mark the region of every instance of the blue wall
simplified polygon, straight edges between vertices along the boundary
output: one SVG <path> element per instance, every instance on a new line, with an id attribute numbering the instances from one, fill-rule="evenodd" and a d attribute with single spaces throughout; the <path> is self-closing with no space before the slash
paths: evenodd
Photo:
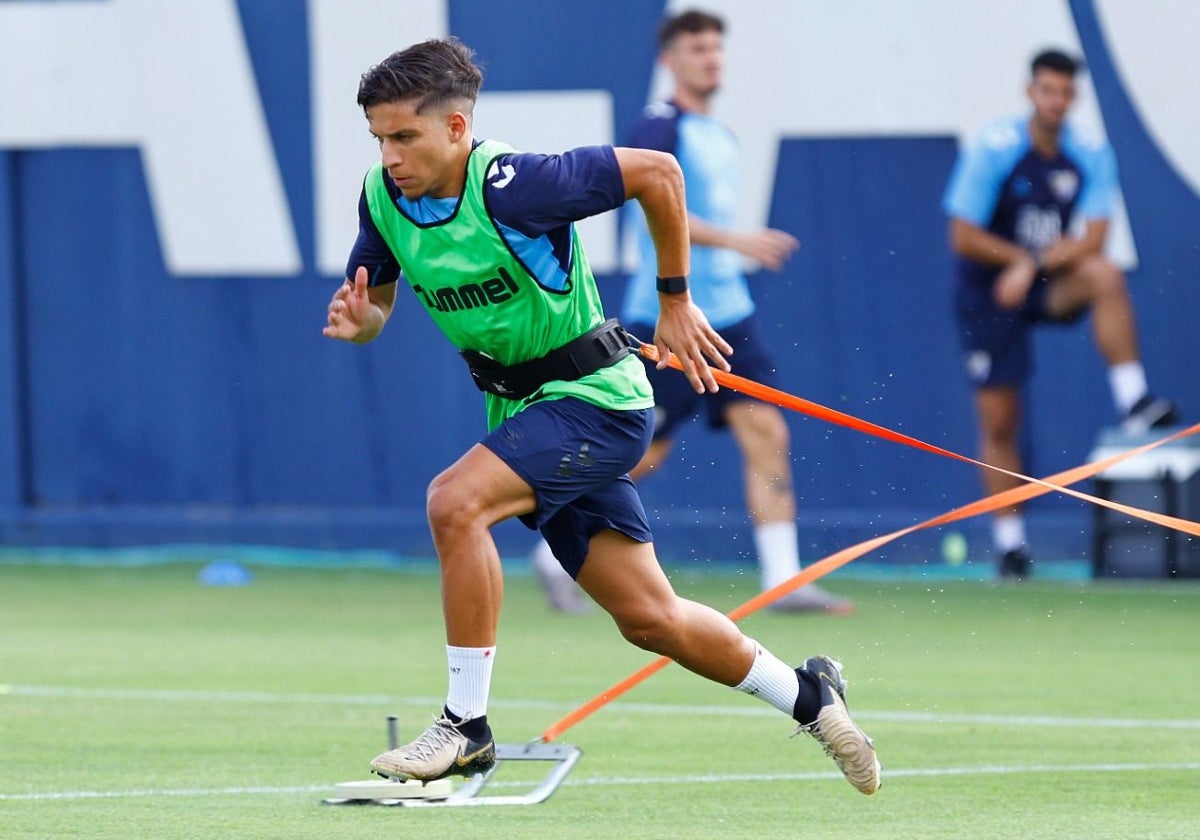
<path id="1" fill-rule="evenodd" d="M 17 334 L 24 321 L 18 314 L 23 310 L 22 285 L 17 282 L 18 267 L 17 258 L 18 221 L 13 201 L 0 201 L 0 508 L 14 508 L 22 502 L 21 490 L 25 482 L 20 454 L 23 448 L 21 434 L 26 425 L 19 396 L 22 391 L 18 381 L 25 369 L 24 361 L 17 355 L 19 347 L 25 346 L 25 336 Z M 16 154 L 0 151 L 0 195 L 9 197 L 16 195 Z"/>
<path id="2" fill-rule="evenodd" d="M 422 510 L 426 483 L 483 433 L 482 404 L 459 359 L 418 308 L 402 300 L 384 338 L 365 348 L 330 342 L 320 335 L 327 299 L 339 280 L 315 271 L 305 2 L 262 4 L 241 2 L 242 20 L 306 269 L 292 278 L 173 277 L 165 270 L 142 163 L 137 148 L 61 148 L 0 152 L 0 542 L 22 544 L 122 544 L 172 541 L 249 542 L 334 548 L 373 547 L 431 553 Z M 975 447 L 970 395 L 960 371 L 949 301 L 950 272 L 939 200 L 957 145 L 951 136 L 787 138 L 780 148 L 769 223 L 800 235 L 804 248 L 782 273 L 751 278 L 786 390 L 968 455 Z M 1072 4 L 1110 136 L 1117 150 L 1141 264 L 1132 277 L 1152 384 L 1196 411 L 1200 390 L 1186 363 L 1198 353 L 1194 316 L 1200 309 L 1200 201 L 1157 152 L 1113 71 L 1089 2 Z M 810 557 L 941 512 L 981 495 L 974 469 L 790 414 L 805 553 Z M 631 1 L 587 5 L 581 39 L 557 49 L 539 50 L 538 29 L 519 30 L 530 43 L 495 43 L 500 19 L 533 15 L 534 0 L 493 5 L 461 0 L 450 4 L 451 29 L 481 48 L 493 91 L 551 87 L 611 89 L 616 133 L 622 136 L 645 100 L 653 63 L 652 42 L 621 37 L 629 30 L 652 32 L 658 6 Z M 644 495 L 668 558 L 751 557 L 738 458 L 730 439 L 690 426 L 670 467 L 644 485 Z M 1087 323 L 1038 336 L 1042 368 L 1032 384 L 1026 448 L 1032 474 L 1046 474 L 1083 462 L 1098 428 L 1114 418 Z M 1078 502 L 1050 497 L 1031 504 L 1032 527 L 1053 555 L 1086 555 L 1090 514 Z M 881 552 L 887 559 L 930 559 L 935 537 L 926 534 Z M 532 539 L 522 528 L 506 525 L 497 531 L 504 551 L 524 551 Z M 622 278 L 601 277 L 602 292 L 615 311 Z M 981 544 L 983 522 L 965 528 Z"/>

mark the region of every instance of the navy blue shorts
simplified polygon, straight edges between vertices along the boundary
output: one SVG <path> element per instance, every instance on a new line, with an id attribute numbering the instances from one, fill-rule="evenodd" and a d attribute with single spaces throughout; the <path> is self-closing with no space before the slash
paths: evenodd
<path id="1" fill-rule="evenodd" d="M 518 517 L 528 528 L 540 530 L 558 561 L 575 578 L 586 556 L 591 538 L 603 530 L 613 529 L 643 543 L 653 540 L 645 510 L 628 472 L 638 463 L 649 445 L 652 420 L 651 410 L 607 410 L 578 399 L 568 398 L 538 401 L 509 419 L 481 441 L 531 486 L 537 495 L 537 509 L 531 514 Z"/>
<path id="2" fill-rule="evenodd" d="M 655 416 L 654 439 L 670 438 L 681 424 L 695 415 L 703 404 L 709 428 L 721 429 L 726 426 L 725 412 L 728 405 L 736 401 L 745 401 L 754 399 L 730 388 L 722 388 L 716 393 L 697 394 L 683 373 L 673 368 L 658 370 L 655 363 L 646 361 L 647 370 L 655 395 Z M 771 387 L 775 387 L 776 367 L 761 339 L 756 316 L 752 316 L 718 331 L 735 351 L 729 359 L 733 373 Z M 654 325 L 636 324 L 628 328 L 630 332 L 644 341 L 651 341 L 654 333 Z"/>
<path id="3" fill-rule="evenodd" d="M 959 280 L 955 301 L 959 335 L 968 379 L 976 388 L 1002 386 L 1018 387 L 1026 381 L 1033 369 L 1030 334 L 1032 326 L 1040 324 L 1071 324 L 1082 318 L 1083 311 L 1064 317 L 1053 316 L 1047 309 L 1047 296 L 1051 280 L 1042 275 L 1035 280 L 1022 308 L 1006 309 L 997 305 L 992 294 L 993 283 Z"/>

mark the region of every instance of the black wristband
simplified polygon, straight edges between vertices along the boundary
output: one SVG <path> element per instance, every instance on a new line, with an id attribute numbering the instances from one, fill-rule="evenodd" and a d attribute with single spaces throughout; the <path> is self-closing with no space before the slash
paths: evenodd
<path id="1" fill-rule="evenodd" d="M 688 291 L 688 282 L 686 276 L 674 276 L 670 277 L 656 277 L 656 288 L 659 293 L 670 294 L 680 294 Z"/>

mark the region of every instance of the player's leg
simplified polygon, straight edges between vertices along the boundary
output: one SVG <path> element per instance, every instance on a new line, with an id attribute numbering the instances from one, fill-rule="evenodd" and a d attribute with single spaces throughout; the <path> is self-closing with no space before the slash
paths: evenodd
<path id="1" fill-rule="evenodd" d="M 666 460 L 670 453 L 678 426 L 693 415 L 699 406 L 699 398 L 683 375 L 673 370 L 659 371 L 653 363 L 647 363 L 647 373 L 655 392 L 655 431 L 649 446 L 638 462 L 628 473 L 635 482 L 658 469 Z M 549 604 L 555 611 L 566 614 L 580 614 L 590 611 L 591 603 L 555 556 L 545 538 L 539 538 L 530 556 L 535 577 L 544 593 Z M 654 335 L 654 325 L 634 324 L 629 328 L 634 335 Z"/>
<path id="2" fill-rule="evenodd" d="M 1110 366 L 1139 359 L 1135 315 L 1123 274 L 1118 267 L 1105 257 L 1096 255 L 1082 259 L 1071 271 L 1055 275 L 1047 285 L 1045 297 L 1045 309 L 1050 316 L 1065 321 L 1088 307 L 1092 311 L 1094 334 L 1099 351 Z"/>
<path id="3" fill-rule="evenodd" d="M 1124 275 L 1114 263 L 1102 255 L 1093 255 L 1083 260 L 1070 271 L 1054 276 L 1046 291 L 1045 308 L 1050 316 L 1059 319 L 1069 319 L 1082 310 L 1091 308 L 1095 344 L 1108 365 L 1109 382 L 1117 412 L 1126 428 L 1135 432 L 1173 423 L 1177 418 L 1177 409 L 1169 400 L 1154 397 L 1149 390 L 1139 351 L 1136 316 Z"/>
<path id="4" fill-rule="evenodd" d="M 956 317 L 967 376 L 973 386 L 978 428 L 979 460 L 1007 470 L 1022 471 L 1019 437 L 1021 414 L 1021 389 L 1031 370 L 1031 322 L 1039 320 L 1035 312 L 1043 301 L 1046 288 L 1044 281 L 1035 285 L 1024 309 L 1001 308 L 994 302 L 990 285 L 973 282 L 961 282 L 956 293 Z M 1028 575 L 1031 562 L 1026 544 L 1024 520 L 1019 506 L 1011 506 L 996 512 L 992 519 L 992 535 L 1001 577 L 1019 578 Z M 1017 485 L 1020 481 L 993 470 L 981 469 L 981 480 L 988 495 L 1001 492 Z"/>
<path id="5" fill-rule="evenodd" d="M 741 453 L 746 503 L 752 526 L 763 591 L 769 589 L 797 575 L 801 567 L 796 519 L 797 506 L 793 488 L 789 430 L 783 414 L 778 408 L 727 389 L 706 398 L 710 427 L 730 429 Z M 725 329 L 723 333 L 735 350 L 735 373 L 767 385 L 775 385 L 775 365 L 760 336 L 756 319 L 752 316 Z M 815 584 L 809 584 L 778 599 L 768 608 L 778 611 L 826 612 L 836 614 L 849 614 L 855 610 L 852 602 L 832 595 Z"/>
<path id="6" fill-rule="evenodd" d="M 566 614 L 581 614 L 591 610 L 591 602 L 555 556 L 545 539 L 539 536 L 531 555 L 531 562 L 536 578 L 550 605 L 555 611 Z M 670 451 L 672 444 L 671 438 L 661 437 L 653 440 L 642 458 L 629 474 L 635 481 L 655 470 L 664 462 Z"/>
<path id="7" fill-rule="evenodd" d="M 781 710 L 799 724 L 798 730 L 811 733 L 834 759 L 852 785 L 865 794 L 873 793 L 880 785 L 880 768 L 871 740 L 853 723 L 844 701 L 845 684 L 839 664 L 825 657 L 813 657 L 794 669 L 746 635 L 727 617 L 707 606 L 677 596 L 655 558 L 652 542 L 642 542 L 611 529 L 597 532 L 588 543 L 588 551 L 577 578 L 583 588 L 611 615 L 624 638 L 646 650 L 669 657 L 697 675 L 756 696 Z"/>
<path id="8" fill-rule="evenodd" d="M 567 571 L 562 567 L 546 540 L 539 535 L 530 556 L 530 562 L 536 579 L 546 598 L 547 602 L 555 612 L 570 615 L 583 614 L 592 611 L 592 604 Z"/>
<path id="9" fill-rule="evenodd" d="M 977 388 L 975 400 L 979 424 L 980 461 L 1013 472 L 1023 472 L 1019 443 L 1021 404 L 1019 387 L 1014 385 L 997 385 Z M 993 542 L 999 556 L 999 572 L 1002 577 L 1022 578 L 1029 574 L 1030 561 L 1026 544 L 1024 521 L 1020 506 L 1012 505 L 996 511 L 993 516 Z M 991 496 L 1021 485 L 1020 479 L 989 469 L 983 469 L 982 479 L 986 492 Z"/>
<path id="10" fill-rule="evenodd" d="M 755 654 L 753 645 L 727 617 L 707 606 L 678 597 L 657 562 L 652 543 L 636 541 L 614 530 L 604 530 L 591 538 L 587 556 L 576 579 L 599 606 L 609 613 L 625 639 L 643 649 L 670 657 L 689 670 L 730 687 L 737 685 L 748 673 Z"/>
<path id="11" fill-rule="evenodd" d="M 468 775 L 493 764 L 496 749 L 486 714 L 496 647 L 496 634 L 504 586 L 499 556 L 489 528 L 498 522 L 534 511 L 537 497 L 529 484 L 489 448 L 477 444 L 432 482 L 427 492 L 427 514 L 440 565 L 449 677 L 447 697 L 442 716 L 414 741 L 376 757 L 370 764 L 373 771 L 388 778 L 433 780 L 452 774 Z"/>
<path id="12" fill-rule="evenodd" d="M 499 556 L 490 529 L 498 522 L 534 511 L 537 497 L 530 485 L 490 449 L 478 443 L 449 468 L 434 479 L 427 492 L 427 511 L 431 533 L 438 556 L 442 576 L 443 606 L 448 644 L 481 648 L 494 645 L 503 591 L 503 581 Z"/>
<path id="13" fill-rule="evenodd" d="M 768 404 L 752 400 L 736 400 L 725 408 L 725 419 L 735 439 L 743 459 L 743 474 L 747 506 L 752 521 L 756 524 L 787 522 L 795 522 L 796 504 L 793 490 L 790 457 L 790 437 L 788 427 L 780 410 Z"/>
<path id="14" fill-rule="evenodd" d="M 781 410 L 759 401 L 739 399 L 729 402 L 725 407 L 724 418 L 734 437 L 742 457 L 745 492 L 760 569 L 761 588 L 766 591 L 795 576 L 801 568 L 796 517 L 796 503 L 792 482 L 789 430 Z M 776 611 L 819 612 L 844 615 L 854 612 L 854 602 L 834 596 L 816 584 L 809 584 L 778 599 L 768 608 Z"/>

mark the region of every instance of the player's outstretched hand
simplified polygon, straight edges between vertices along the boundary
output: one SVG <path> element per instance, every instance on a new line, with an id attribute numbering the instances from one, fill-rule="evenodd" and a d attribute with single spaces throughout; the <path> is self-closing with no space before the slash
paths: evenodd
<path id="1" fill-rule="evenodd" d="M 769 228 L 737 234 L 733 244 L 736 250 L 743 255 L 759 263 L 770 271 L 777 272 L 781 270 L 784 264 L 800 247 L 800 242 L 790 234 L 781 230 Z"/>
<path id="2" fill-rule="evenodd" d="M 327 312 L 327 324 L 322 331 L 327 337 L 351 341 L 359 337 L 370 315 L 372 306 L 367 292 L 368 274 L 366 268 L 359 266 L 352 281 L 349 277 L 344 284 L 337 289 L 329 304 Z"/>
<path id="3" fill-rule="evenodd" d="M 679 359 L 683 372 L 697 393 L 716 392 L 718 387 L 710 365 L 726 372 L 731 368 L 725 356 L 733 354 L 733 348 L 713 329 L 700 309 L 692 303 L 689 294 L 674 296 L 660 296 L 660 314 L 654 338 L 659 354 L 658 369 L 668 367 L 669 353 L 674 353 Z"/>

